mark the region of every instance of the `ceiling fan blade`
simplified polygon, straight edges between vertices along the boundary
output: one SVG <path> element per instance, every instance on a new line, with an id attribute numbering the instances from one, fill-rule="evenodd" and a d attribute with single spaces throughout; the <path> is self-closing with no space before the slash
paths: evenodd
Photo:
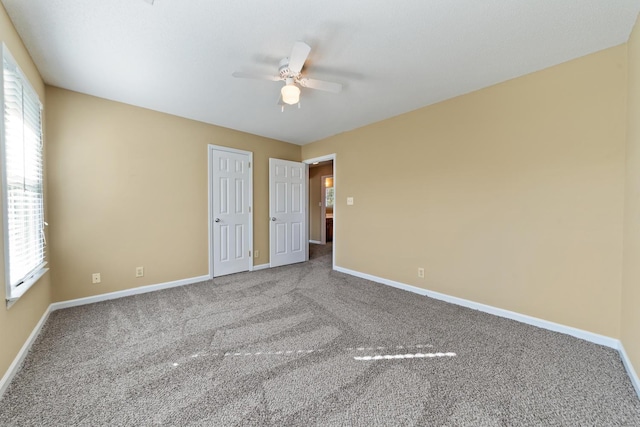
<path id="1" fill-rule="evenodd" d="M 254 73 L 239 72 L 236 72 L 232 73 L 233 78 L 234 77 L 239 78 L 258 79 L 274 81 L 280 81 L 281 77 L 280 76 L 276 76 L 266 75 Z"/>
<path id="2" fill-rule="evenodd" d="M 342 85 L 338 83 L 330 82 L 307 78 L 303 78 L 299 80 L 300 85 L 307 88 L 320 90 L 335 93 L 340 93 L 342 89 Z"/>
<path id="3" fill-rule="evenodd" d="M 289 57 L 289 69 L 296 74 L 300 72 L 311 50 L 310 46 L 303 42 L 299 41 L 294 44 L 294 45 L 291 53 Z"/>

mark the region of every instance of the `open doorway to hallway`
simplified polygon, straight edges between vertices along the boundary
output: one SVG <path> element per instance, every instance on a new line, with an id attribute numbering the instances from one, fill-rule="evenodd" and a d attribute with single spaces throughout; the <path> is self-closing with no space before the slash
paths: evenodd
<path id="1" fill-rule="evenodd" d="M 331 254 L 332 255 L 335 236 L 335 213 L 334 209 L 335 193 L 334 160 L 332 159 L 315 161 L 309 164 L 309 255 L 310 259 Z"/>

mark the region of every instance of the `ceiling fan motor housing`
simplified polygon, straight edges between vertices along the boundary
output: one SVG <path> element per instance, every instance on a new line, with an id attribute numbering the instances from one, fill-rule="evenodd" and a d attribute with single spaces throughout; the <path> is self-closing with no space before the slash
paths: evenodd
<path id="1" fill-rule="evenodd" d="M 297 75 L 290 70 L 289 65 L 289 58 L 285 58 L 280 61 L 279 66 L 279 74 L 282 79 L 291 78 L 297 79 L 299 76 L 299 72 Z"/>

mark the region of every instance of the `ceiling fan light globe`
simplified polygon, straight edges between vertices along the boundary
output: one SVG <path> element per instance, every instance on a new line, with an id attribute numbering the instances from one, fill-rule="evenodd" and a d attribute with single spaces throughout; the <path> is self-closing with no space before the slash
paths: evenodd
<path id="1" fill-rule="evenodd" d="M 300 94 L 300 89 L 296 85 L 292 84 L 288 84 L 281 88 L 281 93 L 283 102 L 289 105 L 293 105 L 299 102 Z"/>

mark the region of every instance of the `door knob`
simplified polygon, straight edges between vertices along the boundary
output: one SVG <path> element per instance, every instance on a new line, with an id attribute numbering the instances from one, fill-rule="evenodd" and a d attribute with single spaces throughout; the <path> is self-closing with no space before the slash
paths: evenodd
<path id="1" fill-rule="evenodd" d="M 215 222 L 217 223 L 221 221 L 220 218 L 215 218 Z"/>
<path id="2" fill-rule="evenodd" d="M 275 223 L 276 219 L 275 217 L 271 217 L 271 221 L 274 221 Z"/>

